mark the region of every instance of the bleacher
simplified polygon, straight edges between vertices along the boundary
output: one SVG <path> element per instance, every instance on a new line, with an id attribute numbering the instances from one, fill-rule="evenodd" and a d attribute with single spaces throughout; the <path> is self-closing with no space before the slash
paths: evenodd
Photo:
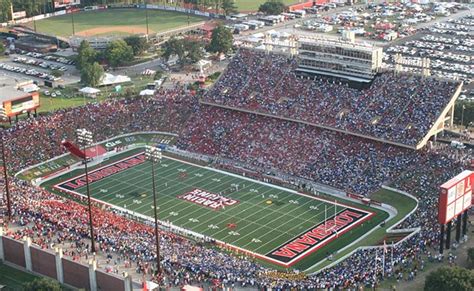
<path id="1" fill-rule="evenodd" d="M 349 87 L 347 84 L 333 80 L 300 78 L 296 73 L 297 61 L 289 56 L 280 54 L 269 54 L 259 51 L 247 49 L 241 49 L 231 62 L 225 73 L 203 98 L 202 103 L 295 121 L 323 128 L 406 147 L 419 149 L 424 146 L 430 137 L 443 129 L 446 122 L 450 122 L 449 116 L 452 120 L 451 109 L 461 89 L 462 83 L 406 74 L 396 74 L 392 72 L 386 72 L 377 76 L 369 88 L 361 90 Z"/>

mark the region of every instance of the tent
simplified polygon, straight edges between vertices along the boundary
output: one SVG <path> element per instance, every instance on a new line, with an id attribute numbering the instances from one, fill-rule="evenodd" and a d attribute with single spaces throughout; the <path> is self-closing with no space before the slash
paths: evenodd
<path id="1" fill-rule="evenodd" d="M 143 90 L 138 94 L 141 96 L 153 96 L 155 92 L 154 90 L 146 89 L 144 90 Z"/>
<path id="2" fill-rule="evenodd" d="M 194 63 L 194 66 L 196 70 L 205 70 L 211 66 L 213 61 L 200 59 L 195 65 Z"/>
<path id="3" fill-rule="evenodd" d="M 109 73 L 105 73 L 101 81 L 100 86 L 111 85 L 119 84 L 122 83 L 129 82 L 131 81 L 130 77 L 122 75 L 113 75 Z"/>
<path id="4" fill-rule="evenodd" d="M 89 87 L 85 87 L 81 89 L 80 88 L 79 92 L 83 93 L 83 94 L 93 98 L 97 95 L 96 94 L 100 92 L 100 90 L 95 88 Z"/>

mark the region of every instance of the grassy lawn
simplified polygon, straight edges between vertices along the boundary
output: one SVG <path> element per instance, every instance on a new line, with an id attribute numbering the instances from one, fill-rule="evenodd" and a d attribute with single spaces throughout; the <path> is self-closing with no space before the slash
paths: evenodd
<path id="1" fill-rule="evenodd" d="M 163 221 L 169 221 L 176 225 L 263 256 L 275 258 L 275 252 L 282 249 L 286 244 L 312 229 L 323 225 L 325 220 L 332 223 L 335 212 L 338 216 L 346 211 L 357 211 L 352 207 L 357 207 L 361 211 L 372 211 L 376 214 L 360 225 L 348 224 L 347 232 L 338 234 L 334 231 L 328 230 L 324 237 L 314 245 L 314 251 L 309 253 L 310 247 L 299 250 L 297 254 L 311 254 L 303 260 L 294 264 L 295 268 L 304 269 L 325 258 L 327 253 L 331 253 L 353 241 L 377 225 L 389 216 L 384 212 L 371 208 L 341 200 L 345 205 L 334 205 L 334 198 L 327 200 L 316 199 L 298 194 L 293 191 L 231 175 L 166 157 L 157 166 L 156 181 L 159 192 L 159 218 Z M 151 164 L 146 161 L 137 164 L 91 183 L 91 194 L 94 198 L 149 217 L 153 215 L 153 201 L 151 193 Z M 81 194 L 85 194 L 85 186 L 77 184 L 77 188 L 68 188 L 82 177 L 82 170 L 77 170 L 47 182 L 44 186 L 51 190 L 53 185 L 60 184 L 59 188 L 67 189 Z M 128 158 L 133 154 L 138 154 L 140 150 L 134 150 L 108 160 L 107 171 L 115 165 L 117 157 Z M 220 199 L 233 202 L 222 208 L 217 204 Z M 189 195 L 198 188 L 200 193 Z M 91 172 L 91 177 L 100 173 Z M 320 245 L 330 241 L 326 246 Z"/>
<path id="2" fill-rule="evenodd" d="M 348 254 L 354 250 L 359 247 L 366 246 L 370 246 L 377 245 L 381 241 L 382 241 L 387 234 L 386 232 L 388 228 L 395 224 L 399 221 L 415 207 L 416 207 L 416 201 L 404 195 L 388 190 L 382 189 L 372 195 L 371 198 L 380 202 L 388 204 L 392 206 L 397 209 L 398 213 L 395 217 L 386 222 L 385 226 L 383 227 L 378 226 L 374 232 L 370 235 L 363 239 L 353 246 L 343 251 L 338 253 L 334 256 L 332 261 L 325 261 L 315 268 L 308 270 L 308 272 L 315 272 L 319 269 L 326 266 Z"/>
<path id="3" fill-rule="evenodd" d="M 145 15 L 145 11 L 140 9 L 108 9 L 110 10 L 80 12 L 74 14 L 75 33 L 95 28 L 119 26 L 138 27 L 146 28 Z M 156 32 L 160 32 L 187 25 L 189 20 L 190 25 L 207 19 L 204 18 L 175 12 L 154 10 L 149 10 L 149 30 Z M 62 15 L 38 21 L 36 23 L 38 31 L 53 35 L 64 36 L 68 36 L 72 35 L 72 24 L 71 15 Z M 27 25 L 31 26 L 34 24 L 30 23 Z M 123 35 L 123 32 L 116 33 Z M 109 34 L 117 34 L 112 32 Z"/>
<path id="4" fill-rule="evenodd" d="M 122 91 L 118 94 L 114 93 L 114 88 L 110 86 L 108 87 L 101 87 L 99 88 L 102 92 L 97 95 L 97 98 L 93 99 L 82 96 L 77 90 L 82 86 L 79 84 L 75 84 L 64 89 L 59 89 L 59 88 L 48 90 L 51 92 L 61 91 L 61 96 L 54 97 L 47 96 L 42 93 L 40 95 L 40 107 L 38 112 L 41 113 L 51 112 L 60 109 L 75 107 L 84 105 L 91 102 L 102 102 L 106 100 L 110 92 L 114 94 L 111 98 L 116 98 L 137 96 L 139 91 L 145 88 L 148 83 L 153 82 L 153 78 L 148 76 L 140 76 L 132 78 L 132 82 L 122 84 Z"/>
<path id="5" fill-rule="evenodd" d="M 259 6 L 267 1 L 265 0 L 259 0 L 255 1 L 249 0 L 236 0 L 235 2 L 237 7 L 239 11 L 244 12 L 249 12 L 258 11 Z M 307 2 L 308 1 L 296 0 L 281 0 L 284 4 L 288 5 Z"/>
<path id="6" fill-rule="evenodd" d="M 49 112 L 54 111 L 60 109 L 80 106 L 86 104 L 86 103 L 91 101 L 90 99 L 82 98 L 70 98 L 60 97 L 62 98 L 56 97 L 54 98 L 46 96 L 45 97 L 42 93 L 40 97 L 40 102 L 41 106 L 38 111 L 39 112 Z"/>
<path id="7" fill-rule="evenodd" d="M 5 285 L 6 289 L 1 290 L 21 290 L 24 283 L 30 282 L 39 277 L 28 273 L 27 273 L 0 263 L 0 285 Z"/>

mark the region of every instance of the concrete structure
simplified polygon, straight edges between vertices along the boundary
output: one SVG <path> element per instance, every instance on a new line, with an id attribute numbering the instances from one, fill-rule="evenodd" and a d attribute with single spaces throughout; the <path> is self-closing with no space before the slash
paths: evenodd
<path id="1" fill-rule="evenodd" d="M 123 276 L 104 272 L 98 269 L 96 261 L 92 258 L 87 266 L 78 262 L 67 259 L 63 257 L 62 249 L 56 248 L 54 252 L 40 247 L 33 244 L 30 238 L 25 237 L 22 241 L 16 240 L 5 236 L 3 228 L 0 226 L 0 261 L 10 266 L 35 274 L 51 278 L 65 285 L 70 287 L 94 291 L 99 290 L 106 290 L 129 291 L 133 290 L 132 285 L 132 277 L 128 274 L 124 272 Z"/>
<path id="2" fill-rule="evenodd" d="M 375 47 L 367 44 L 344 40 L 335 40 L 324 38 L 319 38 L 306 36 L 298 40 L 298 58 L 299 66 L 297 71 L 304 74 L 330 76 L 356 82 L 370 83 L 378 72 L 382 65 L 382 48 Z"/>

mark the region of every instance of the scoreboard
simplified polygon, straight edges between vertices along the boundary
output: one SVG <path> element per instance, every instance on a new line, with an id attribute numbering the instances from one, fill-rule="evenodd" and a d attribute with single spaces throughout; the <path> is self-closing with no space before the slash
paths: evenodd
<path id="1" fill-rule="evenodd" d="M 0 96 L 0 119 L 4 119 L 13 117 L 17 115 L 36 110 L 40 105 L 40 100 L 38 92 L 34 92 L 28 93 L 15 90 L 11 92 L 15 94 L 9 95 L 12 97 L 4 96 Z"/>
<path id="2" fill-rule="evenodd" d="M 440 224 L 445 224 L 449 222 L 471 206 L 472 202 L 472 187 L 474 180 L 474 172 L 466 170 L 448 181 L 441 186 L 439 199 L 438 212 L 438 219 Z"/>

